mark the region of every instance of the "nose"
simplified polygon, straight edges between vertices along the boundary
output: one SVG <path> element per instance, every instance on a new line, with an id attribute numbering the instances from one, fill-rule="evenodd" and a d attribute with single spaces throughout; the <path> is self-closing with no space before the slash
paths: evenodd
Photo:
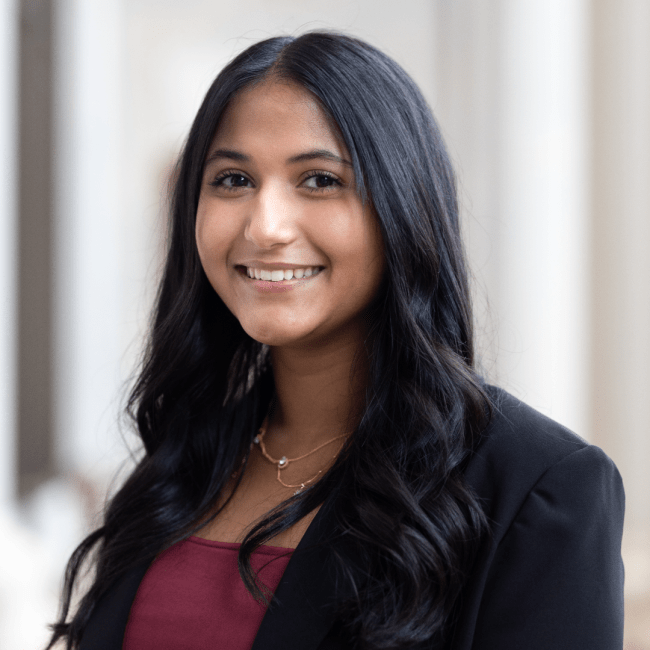
<path id="1" fill-rule="evenodd" d="M 250 213 L 245 229 L 245 238 L 261 249 L 268 249 L 278 245 L 285 245 L 291 243 L 296 238 L 295 207 L 280 187 L 268 186 L 259 190 L 250 205 Z"/>

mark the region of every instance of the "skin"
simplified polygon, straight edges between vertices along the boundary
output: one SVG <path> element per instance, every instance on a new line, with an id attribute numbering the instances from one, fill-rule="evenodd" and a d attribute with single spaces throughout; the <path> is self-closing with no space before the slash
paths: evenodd
<path id="1" fill-rule="evenodd" d="M 196 220 L 196 241 L 202 265 L 213 288 L 251 337 L 270 346 L 278 403 L 269 420 L 265 440 L 267 451 L 273 458 L 300 456 L 338 435 L 349 433 L 357 422 L 367 379 L 367 360 L 362 351 L 367 332 L 366 311 L 381 286 L 385 265 L 381 234 L 371 207 L 363 204 L 357 192 L 348 150 L 313 96 L 300 86 L 273 79 L 244 91 L 233 100 L 223 116 L 207 156 Z M 278 484 L 275 467 L 254 450 L 245 475 L 229 510 L 221 514 L 201 536 L 224 541 L 240 541 L 252 522 L 295 492 Z M 278 293 L 258 292 L 239 266 L 255 261 L 289 263 L 282 268 L 321 266 L 321 273 L 307 280 L 295 281 L 293 290 Z M 283 470 L 283 480 L 294 485 L 329 467 L 344 439 Z M 295 546 L 308 522 L 291 533 L 273 541 L 277 545 Z M 315 151 L 332 154 L 314 156 Z"/>

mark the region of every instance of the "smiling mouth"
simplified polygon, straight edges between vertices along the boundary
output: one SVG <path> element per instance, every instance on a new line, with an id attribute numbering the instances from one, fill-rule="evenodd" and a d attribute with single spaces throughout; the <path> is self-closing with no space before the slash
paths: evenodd
<path id="1" fill-rule="evenodd" d="M 316 266 L 282 270 L 273 270 L 255 269 L 237 265 L 235 268 L 240 274 L 249 279 L 255 281 L 261 281 L 280 284 L 292 282 L 295 280 L 304 280 L 319 274 L 325 267 Z"/>

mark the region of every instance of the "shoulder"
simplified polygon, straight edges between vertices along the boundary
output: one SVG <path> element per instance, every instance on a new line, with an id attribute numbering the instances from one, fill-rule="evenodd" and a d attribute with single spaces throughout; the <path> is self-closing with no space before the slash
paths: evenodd
<path id="1" fill-rule="evenodd" d="M 480 441 L 465 470 L 466 480 L 478 495 L 491 519 L 505 524 L 513 519 L 532 491 L 551 486 L 559 494 L 572 491 L 577 480 L 581 481 L 582 492 L 609 483 L 620 483 L 620 475 L 611 459 L 598 447 L 591 444 L 565 427 L 530 407 L 502 389 L 488 385 L 487 390 L 492 402 L 493 414 L 491 421 L 481 435 Z"/>
<path id="2" fill-rule="evenodd" d="M 550 461 L 587 446 L 588 442 L 560 424 L 532 408 L 504 390 L 495 386 L 486 386 L 493 408 L 493 417 L 483 433 L 481 443 L 484 453 L 499 449 L 500 452 L 505 452 L 509 449 L 514 453 L 528 457 L 541 457 Z"/>
<path id="3" fill-rule="evenodd" d="M 488 387 L 494 410 L 493 416 L 465 470 L 466 481 L 478 497 L 490 522 L 491 534 L 484 539 L 462 597 L 462 611 L 455 633 L 454 649 L 526 648 L 531 649 L 588 647 L 597 650 L 621 647 L 623 624 L 623 568 L 620 551 L 624 509 L 624 493 L 620 475 L 614 464 L 603 451 L 500 389 Z"/>

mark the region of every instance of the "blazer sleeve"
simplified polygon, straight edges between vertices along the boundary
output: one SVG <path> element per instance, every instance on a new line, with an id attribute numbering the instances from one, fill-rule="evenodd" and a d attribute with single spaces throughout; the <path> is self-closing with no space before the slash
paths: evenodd
<path id="1" fill-rule="evenodd" d="M 568 455 L 547 470 L 529 493 L 498 546 L 488 576 L 478 615 L 472 650 L 550 650 L 574 650 L 579 647 L 594 650 L 620 650 L 623 646 L 623 592 L 624 572 L 621 554 L 621 544 L 624 509 L 624 493 L 621 477 L 613 462 L 597 446 L 587 446 Z"/>

